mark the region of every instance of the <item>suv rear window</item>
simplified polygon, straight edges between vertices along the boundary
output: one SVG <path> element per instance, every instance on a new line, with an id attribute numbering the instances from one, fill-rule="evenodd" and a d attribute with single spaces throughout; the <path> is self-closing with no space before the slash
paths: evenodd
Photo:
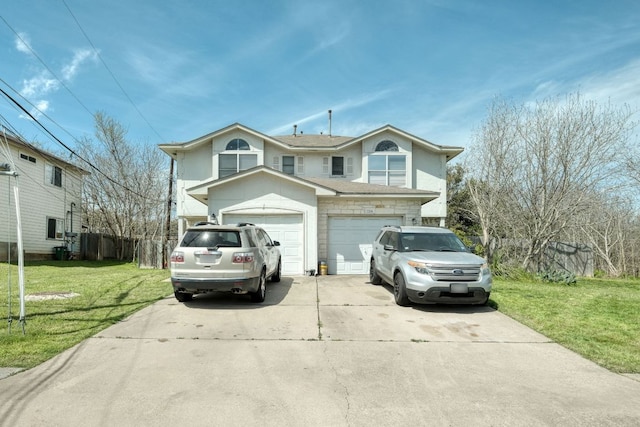
<path id="1" fill-rule="evenodd" d="M 235 230 L 188 230 L 185 234 L 180 245 L 182 247 L 241 247 L 241 241 L 239 232 Z"/>

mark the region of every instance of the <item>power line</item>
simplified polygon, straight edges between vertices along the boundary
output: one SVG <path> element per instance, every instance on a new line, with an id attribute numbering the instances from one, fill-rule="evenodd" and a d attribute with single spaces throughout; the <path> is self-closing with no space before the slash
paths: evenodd
<path id="1" fill-rule="evenodd" d="M 75 94 L 71 90 L 56 74 L 40 57 L 22 37 L 13 28 L 4 18 L 4 17 L 0 15 L 0 18 L 30 52 L 45 68 L 71 95 L 92 117 L 94 115 Z"/>
<path id="2" fill-rule="evenodd" d="M 76 23 L 78 27 L 90 45 L 105 68 L 109 73 L 118 87 L 140 116 L 161 141 L 165 141 L 147 119 L 142 113 L 125 90 L 118 80 L 115 75 L 106 63 L 94 45 L 67 4 L 65 0 L 62 0 L 62 2 Z"/>
<path id="3" fill-rule="evenodd" d="M 17 101 L 1 88 L 0 87 L 0 92 L 12 102 L 21 110 L 26 114 L 57 142 L 70 152 L 73 155 L 84 162 L 97 172 L 103 176 L 112 183 L 132 193 L 141 198 L 146 199 L 146 197 L 118 182 L 106 174 L 88 160 L 81 156 L 75 151 L 59 139 L 52 133 L 35 117 L 20 104 Z"/>

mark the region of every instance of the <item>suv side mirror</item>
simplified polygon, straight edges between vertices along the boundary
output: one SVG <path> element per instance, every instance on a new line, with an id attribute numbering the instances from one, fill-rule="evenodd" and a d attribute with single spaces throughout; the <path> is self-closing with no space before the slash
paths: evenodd
<path id="1" fill-rule="evenodd" d="M 393 245 L 387 244 L 385 245 L 384 246 L 384 250 L 387 251 L 395 251 L 396 249 Z"/>
<path id="2" fill-rule="evenodd" d="M 273 246 L 280 246 L 280 242 L 279 241 L 275 241 L 274 239 L 273 244 Z"/>

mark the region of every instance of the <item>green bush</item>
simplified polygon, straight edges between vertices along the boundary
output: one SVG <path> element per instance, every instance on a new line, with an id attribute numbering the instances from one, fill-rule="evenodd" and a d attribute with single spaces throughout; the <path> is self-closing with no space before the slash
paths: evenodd
<path id="1" fill-rule="evenodd" d="M 567 271 L 561 270 L 551 270 L 547 271 L 539 272 L 538 277 L 543 281 L 551 283 L 558 283 L 563 284 L 569 286 L 576 285 L 577 281 L 576 276 L 572 273 Z"/>

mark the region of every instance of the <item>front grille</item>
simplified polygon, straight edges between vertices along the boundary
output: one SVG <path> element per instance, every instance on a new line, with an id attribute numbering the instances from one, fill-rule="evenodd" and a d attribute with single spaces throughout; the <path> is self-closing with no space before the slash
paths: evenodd
<path id="1" fill-rule="evenodd" d="M 431 265 L 429 268 L 432 278 L 437 281 L 448 282 L 466 282 L 477 281 L 480 276 L 481 270 L 480 266 L 458 265 Z"/>

